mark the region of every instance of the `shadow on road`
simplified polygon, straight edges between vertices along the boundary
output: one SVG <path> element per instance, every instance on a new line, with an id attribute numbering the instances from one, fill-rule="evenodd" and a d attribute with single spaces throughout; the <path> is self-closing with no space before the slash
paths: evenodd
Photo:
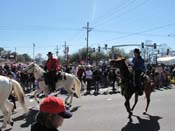
<path id="1" fill-rule="evenodd" d="M 13 129 L 11 128 L 7 129 L 3 130 L 5 131 L 11 131 Z"/>
<path id="2" fill-rule="evenodd" d="M 20 121 L 24 120 L 26 122 L 20 125 L 22 129 L 23 128 L 26 128 L 30 126 L 31 124 L 35 122 L 35 118 L 37 114 L 39 111 L 39 110 L 34 109 L 30 109 L 29 114 L 27 116 L 23 115 L 17 117 L 13 119 L 14 123 L 16 121 Z M 79 106 L 75 107 L 74 107 L 69 111 L 74 112 L 75 112 L 81 107 Z"/>
<path id="3" fill-rule="evenodd" d="M 138 119 L 139 122 L 137 123 L 132 123 L 132 121 L 130 121 L 120 130 L 123 131 L 158 131 L 160 130 L 160 126 L 158 120 L 162 119 L 162 117 L 158 116 L 152 116 L 148 114 L 145 114 L 150 118 L 148 119 L 144 119 L 138 116 L 133 115 Z"/>
<path id="4" fill-rule="evenodd" d="M 30 108 L 29 114 L 27 116 L 23 115 L 17 117 L 12 120 L 16 121 L 25 120 L 25 124 L 24 122 L 21 126 L 23 128 L 29 127 L 35 120 L 35 116 L 37 115 L 38 111 L 39 110 L 31 109 Z"/>
<path id="5" fill-rule="evenodd" d="M 78 109 L 82 106 L 78 106 L 74 107 L 69 111 L 73 113 L 74 112 L 78 111 Z"/>

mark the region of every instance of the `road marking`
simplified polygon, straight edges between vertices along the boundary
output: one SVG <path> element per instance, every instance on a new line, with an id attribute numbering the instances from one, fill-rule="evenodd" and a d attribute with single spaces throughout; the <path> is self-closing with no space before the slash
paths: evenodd
<path id="1" fill-rule="evenodd" d="M 110 98 L 105 99 L 108 101 L 109 101 L 113 100 Z"/>

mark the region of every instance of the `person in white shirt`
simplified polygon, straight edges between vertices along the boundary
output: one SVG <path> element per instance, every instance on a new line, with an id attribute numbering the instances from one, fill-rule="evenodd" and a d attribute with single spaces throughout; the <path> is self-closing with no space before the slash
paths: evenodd
<path id="1" fill-rule="evenodd" d="M 86 66 L 85 77 L 87 84 L 87 93 L 86 91 L 85 95 L 90 94 L 91 89 L 92 77 L 92 73 L 93 75 L 91 68 L 88 66 L 87 68 Z"/>

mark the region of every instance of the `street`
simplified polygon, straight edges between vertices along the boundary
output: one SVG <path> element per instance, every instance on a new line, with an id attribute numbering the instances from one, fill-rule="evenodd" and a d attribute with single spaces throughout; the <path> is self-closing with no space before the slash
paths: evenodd
<path id="1" fill-rule="evenodd" d="M 175 113 L 174 94 L 175 88 L 172 87 L 167 89 L 156 90 L 152 93 L 150 106 L 148 110 L 148 114 L 144 115 L 142 114 L 146 105 L 146 100 L 144 96 L 139 97 L 139 100 L 133 113 L 132 122 L 129 122 L 128 118 L 128 114 L 124 106 L 124 97 L 119 93 L 115 94 L 111 94 L 105 95 L 101 94 L 97 96 L 92 95 L 82 96 L 80 99 L 74 98 L 72 110 L 73 114 L 72 118 L 68 120 L 65 120 L 62 126 L 59 130 L 62 131 L 175 131 L 174 119 L 175 121 Z M 22 107 L 18 105 L 16 112 L 12 117 L 15 123 L 13 127 L 8 126 L 4 131 L 29 131 L 31 123 L 33 123 L 36 114 L 39 106 L 33 99 L 29 100 L 28 96 L 26 96 L 26 100 L 27 104 L 30 109 L 29 115 L 26 119 L 23 115 Z M 2 115 L 0 118 L 0 122 L 2 122 Z M 65 96 L 61 96 L 61 98 L 65 99 Z M 134 98 L 131 102 L 133 103 Z"/>

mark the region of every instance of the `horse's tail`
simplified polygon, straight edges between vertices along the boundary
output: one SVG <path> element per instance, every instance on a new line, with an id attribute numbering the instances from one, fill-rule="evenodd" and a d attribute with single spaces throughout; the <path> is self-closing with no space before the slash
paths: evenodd
<path id="1" fill-rule="evenodd" d="M 79 98 L 81 94 L 81 83 L 79 79 L 75 76 L 74 75 L 75 88 L 75 92 L 78 97 Z"/>
<path id="2" fill-rule="evenodd" d="M 10 79 L 10 81 L 12 85 L 12 89 L 14 90 L 15 94 L 17 97 L 19 101 L 25 112 L 26 113 L 28 113 L 28 108 L 26 106 L 24 98 L 24 94 L 23 90 L 21 86 L 16 80 Z"/>

